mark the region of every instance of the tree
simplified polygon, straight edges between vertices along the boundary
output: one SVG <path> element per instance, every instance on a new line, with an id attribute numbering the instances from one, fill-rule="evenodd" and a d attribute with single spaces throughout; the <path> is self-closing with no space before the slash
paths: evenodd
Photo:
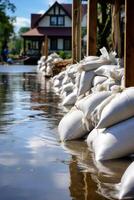
<path id="1" fill-rule="evenodd" d="M 30 30 L 30 27 L 21 27 L 18 32 L 19 37 L 20 36 L 24 33 Z"/>
<path id="2" fill-rule="evenodd" d="M 5 46 L 3 45 L 7 45 L 7 43 L 11 35 L 14 31 L 13 25 L 13 21 L 16 19 L 7 15 L 7 10 L 11 10 L 9 11 L 14 12 L 15 10 L 15 5 L 10 2 L 10 0 L 0 0 L 0 47 Z"/>
<path id="3" fill-rule="evenodd" d="M 105 1 L 101 0 L 100 0 L 98 6 L 98 11 L 99 15 L 97 23 L 98 28 L 97 31 L 97 44 L 98 50 L 104 46 L 109 50 L 110 49 L 111 33 L 111 5 L 106 3 Z"/>
<path id="4" fill-rule="evenodd" d="M 21 27 L 16 35 L 16 33 L 12 34 L 14 35 L 10 38 L 9 45 L 9 47 L 11 51 L 10 52 L 11 54 L 16 55 L 20 55 L 20 53 L 22 50 L 23 39 L 22 39 L 21 35 L 26 32 L 31 28 L 29 27 Z"/>

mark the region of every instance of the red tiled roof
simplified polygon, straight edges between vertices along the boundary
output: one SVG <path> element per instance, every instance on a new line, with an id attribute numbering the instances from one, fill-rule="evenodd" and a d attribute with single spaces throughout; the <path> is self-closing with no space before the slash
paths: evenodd
<path id="1" fill-rule="evenodd" d="M 48 37 L 53 36 L 59 36 L 57 37 L 64 36 L 71 36 L 71 28 L 69 27 L 39 27 L 31 29 L 29 31 L 23 34 L 22 33 L 22 37 L 32 36 L 41 37 L 45 36 L 46 34 Z"/>
<path id="2" fill-rule="evenodd" d="M 72 4 L 63 4 L 65 3 L 61 4 L 61 5 L 72 18 Z M 87 4 L 81 4 L 82 8 L 82 18 L 87 12 Z"/>

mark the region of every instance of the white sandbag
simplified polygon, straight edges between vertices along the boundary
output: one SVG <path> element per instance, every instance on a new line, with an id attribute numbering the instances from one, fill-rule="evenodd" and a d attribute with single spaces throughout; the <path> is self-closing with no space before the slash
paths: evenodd
<path id="1" fill-rule="evenodd" d="M 95 60 L 97 60 L 101 57 L 95 56 L 85 56 L 83 60 L 80 62 L 87 62 Z"/>
<path id="2" fill-rule="evenodd" d="M 53 59 L 56 58 L 60 58 L 60 56 L 55 52 L 50 55 Z"/>
<path id="3" fill-rule="evenodd" d="M 95 70 L 95 74 L 99 76 L 103 76 L 110 77 L 110 72 L 113 70 L 114 71 L 120 67 L 116 65 L 103 65 L 101 66 L 97 69 Z"/>
<path id="4" fill-rule="evenodd" d="M 46 70 L 46 65 L 44 65 L 40 68 L 40 72 L 45 72 Z"/>
<path id="5" fill-rule="evenodd" d="M 60 72 L 58 75 L 58 79 L 61 80 L 62 79 L 63 81 L 64 76 L 65 78 L 66 72 L 64 71 Z"/>
<path id="6" fill-rule="evenodd" d="M 112 78 L 109 78 L 101 84 L 100 84 L 104 89 L 105 87 L 106 92 L 107 91 L 111 90 L 111 86 L 112 87 L 115 85 L 119 85 L 119 82 Z"/>
<path id="7" fill-rule="evenodd" d="M 73 91 L 74 87 L 74 85 L 71 81 L 70 83 L 68 83 L 62 86 L 62 91 L 64 91 L 68 92 Z"/>
<path id="8" fill-rule="evenodd" d="M 63 106 L 71 106 L 69 105 L 73 106 L 76 102 L 77 98 L 77 96 L 76 92 L 73 92 L 71 93 L 65 97 L 62 103 Z"/>
<path id="9" fill-rule="evenodd" d="M 92 144 L 94 151 L 96 160 L 106 160 L 124 157 L 134 153 L 134 117 L 133 117 L 129 119 L 121 122 L 109 128 L 102 130 L 104 129 L 95 129 L 96 131 L 95 136 L 95 140 L 94 138 Z M 97 133 L 97 137 L 96 135 Z"/>
<path id="10" fill-rule="evenodd" d="M 58 129 L 61 141 L 65 141 L 70 140 L 81 138 L 87 133 L 87 131 L 84 126 L 82 122 L 83 114 L 81 111 L 77 110 L 73 110 L 71 111 L 62 118 L 58 126 Z"/>
<path id="11" fill-rule="evenodd" d="M 111 61 L 105 58 L 101 57 L 99 58 L 101 59 L 85 62 L 87 63 L 83 63 L 79 64 L 78 69 L 78 71 L 81 71 L 79 72 L 84 71 L 89 71 L 94 70 L 98 68 L 103 65 L 111 64 Z"/>
<path id="12" fill-rule="evenodd" d="M 100 49 L 101 55 L 102 53 L 101 57 L 107 58 L 109 61 L 110 59 L 113 64 L 117 64 L 118 60 L 117 58 L 116 60 L 116 55 L 118 54 L 114 51 L 111 51 L 109 54 L 107 50 L 105 47 L 103 47 Z"/>
<path id="13" fill-rule="evenodd" d="M 107 85 L 97 84 L 97 85 L 91 88 L 91 92 L 93 93 L 105 91 L 109 91 L 107 89 Z"/>
<path id="14" fill-rule="evenodd" d="M 53 61 L 53 57 L 50 55 L 49 55 L 46 61 L 46 63 L 51 62 Z"/>
<path id="15" fill-rule="evenodd" d="M 84 115 L 87 119 L 91 119 L 91 114 L 97 106 L 98 105 L 106 98 L 111 95 L 111 92 L 107 91 L 102 91 L 104 92 L 99 92 L 93 93 L 88 96 L 87 96 L 81 100 L 76 102 L 75 106 L 84 113 Z"/>
<path id="16" fill-rule="evenodd" d="M 63 100 L 70 94 L 73 92 L 65 92 L 67 91 L 61 92 L 60 90 L 60 95 Z"/>
<path id="17" fill-rule="evenodd" d="M 88 146 L 91 152 L 92 150 L 93 152 L 93 143 L 95 140 L 98 134 L 96 129 L 93 129 L 88 135 L 86 141 Z"/>
<path id="18" fill-rule="evenodd" d="M 52 76 L 53 75 L 53 71 L 51 66 L 48 65 L 46 69 L 46 75 L 48 76 Z"/>
<path id="19" fill-rule="evenodd" d="M 46 58 L 46 56 L 42 56 L 40 59 L 41 62 L 45 62 Z"/>
<path id="20" fill-rule="evenodd" d="M 76 75 L 75 81 L 75 85 L 78 89 L 79 87 L 81 75 L 81 73 L 77 72 Z"/>
<path id="21" fill-rule="evenodd" d="M 134 162 L 132 162 L 126 170 L 123 175 L 121 179 L 121 181 L 119 185 L 119 199 L 134 199 Z"/>
<path id="22" fill-rule="evenodd" d="M 60 87 L 62 82 L 60 81 L 62 80 L 56 79 L 55 79 L 53 83 L 54 87 Z"/>
<path id="23" fill-rule="evenodd" d="M 131 87 L 126 89 L 121 93 L 120 93 L 104 108 L 101 114 L 101 117 L 99 122 L 97 126 L 97 128 L 105 128 L 111 126 L 115 124 L 131 117 L 134 116 L 134 87 Z"/>
<path id="24" fill-rule="evenodd" d="M 78 96 L 79 96 L 86 93 L 86 92 L 91 90 L 92 85 L 92 81 L 95 75 L 93 71 L 88 71 L 90 72 L 83 71 L 81 74 L 78 90 Z"/>
<path id="25" fill-rule="evenodd" d="M 62 85 L 69 83 L 70 83 L 70 79 L 71 81 L 70 76 L 69 78 L 67 74 L 66 74 L 63 79 L 62 81 Z"/>
<path id="26" fill-rule="evenodd" d="M 114 93 L 121 93 L 125 88 L 120 85 L 114 85 L 111 87 L 111 91 Z"/>
<path id="27" fill-rule="evenodd" d="M 69 65 L 71 66 L 67 67 L 66 71 L 69 77 L 74 78 L 74 77 L 78 70 L 78 64 L 72 64 L 74 65 Z"/>
<path id="28" fill-rule="evenodd" d="M 106 78 L 108 77 L 103 76 L 95 76 L 93 79 L 92 85 L 95 86 L 99 85 L 97 84 L 101 84 L 108 79 Z"/>
<path id="29" fill-rule="evenodd" d="M 55 63 L 59 62 L 63 60 L 62 58 L 54 58 L 53 61 L 53 63 Z"/>
<path id="30" fill-rule="evenodd" d="M 112 69 L 110 72 L 110 77 L 116 80 L 121 82 L 121 80 L 124 74 L 124 68 L 120 68 L 122 69 L 114 69 L 116 70 Z"/>
<path id="31" fill-rule="evenodd" d="M 102 111 L 105 107 L 106 105 L 107 107 L 108 103 L 110 103 L 112 99 L 116 97 L 116 95 L 118 94 L 114 93 L 112 94 L 103 100 L 94 110 L 91 114 L 91 119 L 94 126 L 95 126 L 95 128 L 98 123 L 100 119 Z"/>

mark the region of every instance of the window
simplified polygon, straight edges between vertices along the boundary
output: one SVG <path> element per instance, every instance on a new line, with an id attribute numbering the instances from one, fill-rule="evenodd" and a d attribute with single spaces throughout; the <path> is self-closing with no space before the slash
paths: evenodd
<path id="1" fill-rule="evenodd" d="M 50 19 L 50 25 L 57 25 L 57 17 L 55 16 L 51 16 Z"/>
<path id="2" fill-rule="evenodd" d="M 57 50 L 57 39 L 51 39 L 51 45 L 50 46 L 51 50 Z"/>
<path id="3" fill-rule="evenodd" d="M 60 16 L 56 15 L 58 16 L 50 16 L 50 25 L 55 26 L 64 26 L 64 22 L 65 24 L 64 20 L 64 16 Z"/>
<path id="4" fill-rule="evenodd" d="M 58 24 L 59 26 L 63 26 L 64 24 L 64 17 L 62 16 L 58 16 Z"/>
<path id="5" fill-rule="evenodd" d="M 64 39 L 64 50 L 71 50 L 71 40 L 69 39 Z"/>

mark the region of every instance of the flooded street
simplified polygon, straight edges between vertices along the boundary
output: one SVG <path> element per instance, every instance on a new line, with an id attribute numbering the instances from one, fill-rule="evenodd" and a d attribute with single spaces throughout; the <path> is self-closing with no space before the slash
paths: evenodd
<path id="1" fill-rule="evenodd" d="M 58 135 L 57 126 L 60 120 L 66 112 L 60 104 L 60 99 L 54 92 L 51 86 L 51 82 L 36 74 L 36 66 L 0 66 L 0 199 L 3 200 L 95 200 L 116 199 L 116 184 L 120 182 L 120 179 L 124 172 L 131 162 L 131 160 L 124 160 L 110 161 L 103 163 L 96 163 L 93 158 L 92 152 L 89 151 L 85 142 L 83 141 L 72 141 L 65 144 L 60 143 Z"/>

